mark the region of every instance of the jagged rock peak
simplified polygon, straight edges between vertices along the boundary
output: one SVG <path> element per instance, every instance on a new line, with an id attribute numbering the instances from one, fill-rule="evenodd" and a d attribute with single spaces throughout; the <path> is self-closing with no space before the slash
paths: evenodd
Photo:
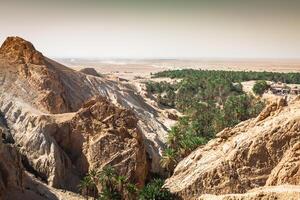
<path id="1" fill-rule="evenodd" d="M 12 63 L 25 64 L 33 64 L 40 65 L 44 64 L 44 57 L 41 53 L 36 50 L 32 43 L 29 42 L 19 37 L 8 37 L 4 42 L 1 47 L 0 50 L 0 54 L 1 54 Z"/>

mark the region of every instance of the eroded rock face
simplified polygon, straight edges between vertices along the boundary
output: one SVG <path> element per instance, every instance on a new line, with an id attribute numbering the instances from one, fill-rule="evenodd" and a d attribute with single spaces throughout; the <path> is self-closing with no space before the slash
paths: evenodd
<path id="1" fill-rule="evenodd" d="M 67 192 L 59 190 L 52 188 L 45 184 L 41 182 L 32 175 L 28 174 L 23 166 L 21 156 L 17 149 L 18 149 L 15 145 L 4 143 L 0 139 L 0 199 L 3 200 L 38 200 L 63 200 L 67 199 L 72 200 L 81 200 L 86 199 L 71 192 Z M 4 126 L 0 126 L 0 130 L 2 130 Z"/>
<path id="2" fill-rule="evenodd" d="M 42 54 L 35 49 L 33 45 L 29 42 L 19 37 L 8 37 L 2 45 L 0 49 L 0 54 L 4 55 L 9 61 L 13 63 L 24 64 L 31 64 L 40 65 L 44 64 L 44 58 Z"/>
<path id="3" fill-rule="evenodd" d="M 285 152 L 283 157 L 281 161 L 278 164 L 272 171 L 270 175 L 267 180 L 266 185 L 273 186 L 289 183 L 290 184 L 296 185 L 300 183 L 300 143 L 297 143 L 292 146 L 292 148 Z"/>
<path id="4" fill-rule="evenodd" d="M 0 199 L 6 199 L 11 191 L 13 190 L 17 190 L 21 191 L 23 188 L 23 182 L 24 172 L 23 167 L 21 163 L 21 157 L 20 155 L 12 145 L 8 145 L 4 144 L 0 138 Z"/>
<path id="5" fill-rule="evenodd" d="M 7 130 L 7 126 L 3 122 L 2 116 L 0 114 L 0 135 L 5 133 L 4 138 L 0 140 L 0 200 L 22 200 L 26 199 L 35 200 L 42 200 L 46 199 L 51 200 L 58 200 L 69 199 L 78 200 L 85 199 L 77 195 L 70 192 L 64 192 L 51 188 L 47 185 L 41 182 L 32 175 L 31 175 L 25 170 L 23 157 L 20 153 L 17 145 L 10 143 L 12 141 L 6 136 L 9 134 L 9 130 Z"/>
<path id="6" fill-rule="evenodd" d="M 100 77 L 92 76 L 72 70 L 43 56 L 43 62 L 34 62 L 32 58 L 36 51 L 32 44 L 20 38 L 8 38 L 2 46 L 0 53 L 0 105 L 2 105 L 2 109 L 11 109 L 15 108 L 14 112 L 21 113 L 25 115 L 33 114 L 30 119 L 39 122 L 41 115 L 61 114 L 65 113 L 76 112 L 90 99 L 95 96 L 102 96 L 107 98 L 114 104 L 128 109 L 132 109 L 139 120 L 137 125 L 141 131 L 146 148 L 147 153 L 151 162 L 151 171 L 157 173 L 162 172 L 159 162 L 164 145 L 167 128 L 164 124 L 157 119 L 158 112 L 153 106 L 148 104 L 143 98 L 127 85 Z M 41 135 L 39 135 L 39 140 L 42 140 Z M 39 133 L 43 132 L 42 127 Z M 24 126 L 15 124 L 14 126 Z M 25 114 L 23 110 L 27 110 Z"/>
<path id="7" fill-rule="evenodd" d="M 300 101 L 295 101 L 286 107 L 282 100 L 269 106 L 256 119 L 252 119 L 241 123 L 233 128 L 228 128 L 218 134 L 216 138 L 203 147 L 198 148 L 178 164 L 172 177 L 167 180 L 165 186 L 169 188 L 172 192 L 176 193 L 184 199 L 190 199 L 197 198 L 202 194 L 217 194 L 244 193 L 253 188 L 264 186 L 287 184 L 300 184 L 299 164 L 300 114 Z"/>
<path id="8" fill-rule="evenodd" d="M 141 186 L 144 184 L 148 171 L 148 164 L 146 158 L 146 154 L 142 137 L 137 125 L 137 119 L 132 111 L 117 107 L 102 97 L 98 97 L 86 103 L 78 112 L 54 115 L 35 115 L 29 112 L 24 105 L 5 104 L 0 108 L 5 111 L 3 113 L 7 118 L 7 122 L 14 139 L 24 157 L 26 167 L 30 166 L 35 174 L 39 178 L 55 188 L 61 188 L 73 191 L 77 191 L 80 179 L 91 169 L 98 170 L 108 165 L 114 166 L 121 174 L 127 177 L 133 182 Z"/>
<path id="9" fill-rule="evenodd" d="M 93 99 L 85 104 L 71 119 L 58 124 L 58 129 L 53 135 L 58 144 L 69 156 L 73 164 L 81 175 L 85 175 L 90 169 L 99 170 L 108 165 L 114 166 L 119 172 L 121 174 L 127 177 L 133 182 L 143 187 L 143 185 L 147 175 L 148 169 L 145 151 L 141 133 L 137 125 L 137 119 L 132 111 L 119 108 L 110 103 L 104 97 L 99 97 Z"/>
<path id="10" fill-rule="evenodd" d="M 5 152 L 4 160 L 1 153 L 0 162 L 14 163 L 6 160 L 15 157 L 14 151 L 18 152 L 21 171 L 26 171 L 34 175 L 38 180 L 26 177 L 27 187 L 31 191 L 36 189 L 46 195 L 50 195 L 49 199 L 59 199 L 56 194 L 61 193 L 52 188 L 60 188 L 77 192 L 79 182 L 90 169 L 100 170 L 107 165 L 112 165 L 123 175 L 139 186 L 142 186 L 148 173 L 149 165 L 145 150 L 145 141 L 150 140 L 144 135 L 147 133 L 152 134 L 151 140 L 155 141 L 158 137 L 153 131 L 164 127 L 149 114 L 154 110 L 144 102 L 142 98 L 126 87 L 100 77 L 90 76 L 70 69 L 39 54 L 30 43 L 20 38 L 8 38 L 1 48 L 0 55 L 0 126 L 1 119 L 5 119 L 5 127 L 3 138 L 8 142 L 14 143 L 11 153 Z M 17 184 L 16 171 L 11 170 L 12 176 L 3 176 L 0 182 L 0 191 L 6 188 L 12 188 L 9 183 Z M 159 152 L 155 148 L 160 149 L 162 144 L 146 142 L 150 158 L 159 157 Z M 2 175 L 6 173 L 6 167 L 0 165 Z M 143 119 L 150 118 L 149 120 L 138 121 L 136 115 Z M 7 143 L 5 149 L 9 149 Z M 1 150 L 3 146 L 1 142 Z"/>

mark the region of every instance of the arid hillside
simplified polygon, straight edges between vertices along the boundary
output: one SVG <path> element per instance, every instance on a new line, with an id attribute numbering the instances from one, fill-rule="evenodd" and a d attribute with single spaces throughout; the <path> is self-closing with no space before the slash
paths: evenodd
<path id="1" fill-rule="evenodd" d="M 207 145 L 200 147 L 179 163 L 176 168 L 174 173 L 166 182 L 165 186 L 185 200 L 199 199 L 298 199 L 300 192 L 298 187 L 288 187 L 285 185 L 299 185 L 300 181 L 300 166 L 299 155 L 300 145 L 299 141 L 300 137 L 300 104 L 299 97 L 288 105 L 283 99 L 266 107 L 257 118 L 248 120 L 241 123 L 232 128 L 228 128 L 217 134 L 217 138 L 210 141 Z M 259 187 L 266 187 L 259 190 L 248 191 Z M 247 193 L 243 195 L 229 195 L 234 193 Z M 199 197 L 204 194 L 211 194 Z M 222 195 L 217 197 L 212 195 Z"/>
<path id="2" fill-rule="evenodd" d="M 35 50 L 32 44 L 18 37 L 13 37 L 7 39 L 2 46 L 0 52 L 0 83 L 1 101 L 0 105 L 19 105 L 24 109 L 28 109 L 32 113 L 39 115 L 46 115 L 67 113 L 78 111 L 85 102 L 96 96 L 102 96 L 107 98 L 114 104 L 128 109 L 132 109 L 139 120 L 138 126 L 142 133 L 146 146 L 147 151 L 152 164 L 151 170 L 155 172 L 160 172 L 159 163 L 160 153 L 163 147 L 167 128 L 161 118 L 160 110 L 145 101 L 132 86 L 120 81 L 90 75 L 72 70 L 44 56 L 39 52 Z M 162 116 L 162 118 L 167 119 L 167 117 Z"/>
<path id="3" fill-rule="evenodd" d="M 164 162 L 169 158 L 166 153 L 170 144 L 168 129 L 190 114 L 177 108 L 177 103 L 188 98 L 181 106 L 200 105 L 189 110 L 201 112 L 192 112 L 194 118 L 200 123 L 205 112 L 209 114 L 212 110 L 206 108 L 215 106 L 222 111 L 221 103 L 206 104 L 193 96 L 209 95 L 220 102 L 230 97 L 224 94 L 223 98 L 217 98 L 209 92 L 201 94 L 207 85 L 195 85 L 194 91 L 189 87 L 185 90 L 179 90 L 174 86 L 166 87 L 175 105 L 170 105 L 163 89 L 154 84 L 152 93 L 144 79 L 136 77 L 130 80 L 118 77 L 103 75 L 93 68 L 85 68 L 79 71 L 75 71 L 46 57 L 29 42 L 19 37 L 8 37 L 0 49 L 0 200 L 20 199 L 44 200 L 78 200 L 86 198 L 81 195 L 98 197 L 114 179 L 117 186 L 124 194 L 121 199 L 136 200 L 138 190 L 146 188 L 146 193 L 162 193 L 172 199 L 193 200 L 205 200 L 220 199 L 224 200 L 287 199 L 300 199 L 300 193 L 300 111 L 300 98 L 295 95 L 291 98 L 271 97 L 266 108 L 260 113 L 263 107 L 253 115 L 245 116 L 246 111 L 240 120 L 232 125 L 227 125 L 216 131 L 205 140 L 197 140 L 197 145 L 191 148 L 183 142 L 195 141 L 196 136 L 188 140 L 174 141 L 173 146 L 177 143 L 182 157 L 175 158 L 177 166 L 171 170 Z M 226 80 L 215 85 L 219 95 L 223 94 L 217 86 L 229 85 L 228 95 L 245 95 L 242 87 L 234 87 L 235 80 Z M 172 175 L 165 181 L 159 180 L 161 184 L 158 188 L 144 187 L 157 173 L 161 177 Z M 185 83 L 184 78 L 174 80 L 167 77 L 158 77 L 156 81 L 164 81 L 165 87 L 170 83 Z M 186 121 L 186 126 L 179 126 L 182 135 L 192 134 L 190 127 L 191 121 Z M 215 116 L 211 115 L 203 125 L 208 125 Z M 257 105 L 248 102 L 245 111 Z M 194 78 L 192 83 L 208 83 Z M 255 102 L 266 97 L 251 97 Z M 109 176 L 94 173 L 106 171 Z M 155 93 L 155 86 L 163 93 Z M 94 185 L 84 186 L 92 181 Z M 228 121 L 234 116 L 228 115 Z"/>
<path id="4" fill-rule="evenodd" d="M 162 172 L 159 163 L 161 151 L 164 147 L 164 141 L 167 128 L 163 123 L 158 120 L 159 110 L 148 103 L 131 87 L 116 80 L 110 80 L 85 72 L 78 72 L 68 68 L 46 57 L 35 49 L 31 43 L 18 37 L 9 37 L 0 48 L 0 111 L 2 122 L 1 134 L 5 145 L 1 145 L 3 156 L 9 161 L 0 165 L 0 186 L 2 198 L 7 199 L 18 199 L 24 190 L 30 193 L 39 193 L 35 188 L 31 188 L 32 184 L 26 185 L 24 181 L 24 176 L 29 173 L 36 177 L 43 186 L 77 192 L 80 181 L 90 170 L 98 170 L 108 166 L 113 166 L 118 172 L 139 187 L 143 186 L 149 172 Z M 56 199 L 60 198 L 55 193 L 48 199 Z M 16 188 L 14 193 L 9 192 L 11 188 Z M 70 199 L 63 196 L 62 199 Z M 34 180 L 29 176 L 30 181 Z"/>

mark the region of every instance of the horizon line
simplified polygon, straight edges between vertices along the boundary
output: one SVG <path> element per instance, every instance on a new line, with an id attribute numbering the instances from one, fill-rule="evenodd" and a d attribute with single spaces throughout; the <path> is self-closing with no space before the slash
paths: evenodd
<path id="1" fill-rule="evenodd" d="M 57 59 L 73 59 L 92 60 L 175 60 L 194 61 L 202 61 L 200 60 L 207 61 L 219 61 L 217 60 L 224 61 L 246 61 L 248 60 L 253 61 L 257 60 L 261 61 L 284 60 L 299 60 L 300 62 L 300 58 L 296 58 L 292 57 L 291 58 L 287 57 L 278 58 L 272 57 L 76 57 L 78 56 L 70 57 L 63 57 L 51 56 L 48 58 Z"/>

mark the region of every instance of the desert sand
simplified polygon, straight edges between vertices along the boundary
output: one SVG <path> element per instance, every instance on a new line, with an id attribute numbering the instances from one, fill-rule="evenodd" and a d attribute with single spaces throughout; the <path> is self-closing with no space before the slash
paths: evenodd
<path id="1" fill-rule="evenodd" d="M 183 59 L 155 59 L 149 60 L 118 59 L 112 60 L 104 59 L 106 60 L 98 59 L 55 59 L 58 61 L 74 69 L 79 70 L 83 68 L 89 67 L 93 67 L 100 73 L 106 75 L 111 75 L 119 77 L 128 79 L 132 79 L 140 77 L 150 77 L 151 73 L 167 70 L 178 69 L 188 69 L 190 68 L 195 69 L 218 70 L 249 71 L 260 71 L 283 72 L 300 72 L 300 60 L 283 60 L 251 59 L 229 59 L 225 60 L 217 59 L 195 59 L 191 60 Z"/>

